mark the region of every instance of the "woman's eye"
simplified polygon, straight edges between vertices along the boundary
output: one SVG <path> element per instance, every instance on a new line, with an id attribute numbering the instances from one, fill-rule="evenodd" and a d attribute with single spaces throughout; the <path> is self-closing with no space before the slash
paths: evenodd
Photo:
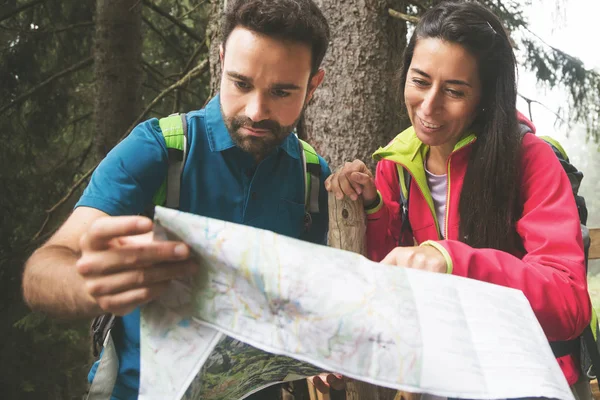
<path id="1" fill-rule="evenodd" d="M 421 79 L 413 78 L 412 80 L 414 84 L 416 84 L 418 86 L 426 86 L 427 84 L 427 82 Z"/>
<path id="2" fill-rule="evenodd" d="M 464 97 L 464 92 L 451 89 L 447 89 L 447 91 L 451 96 L 456 97 Z"/>

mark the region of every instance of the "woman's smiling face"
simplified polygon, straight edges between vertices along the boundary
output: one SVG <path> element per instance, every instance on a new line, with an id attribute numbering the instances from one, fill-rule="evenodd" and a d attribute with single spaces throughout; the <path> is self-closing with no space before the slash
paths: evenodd
<path id="1" fill-rule="evenodd" d="M 452 149 L 471 125 L 478 113 L 481 94 L 481 86 L 477 59 L 460 45 L 435 38 L 418 39 L 407 75 L 404 96 L 408 114 L 418 138 L 425 144 L 432 146 L 443 146 Z"/>

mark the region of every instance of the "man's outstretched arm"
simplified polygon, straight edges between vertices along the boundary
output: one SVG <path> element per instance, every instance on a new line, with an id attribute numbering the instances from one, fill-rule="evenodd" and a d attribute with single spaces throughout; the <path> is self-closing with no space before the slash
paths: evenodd
<path id="1" fill-rule="evenodd" d="M 26 263 L 23 278 L 23 291 L 25 300 L 31 308 L 62 318 L 91 317 L 108 312 L 118 315 L 123 315 L 159 296 L 167 287 L 170 280 L 194 274 L 197 268 L 189 261 L 189 248 L 181 242 L 159 242 L 152 239 L 152 221 L 144 217 L 111 217 L 101 211 L 86 207 L 78 207 L 51 239 L 34 253 Z"/>

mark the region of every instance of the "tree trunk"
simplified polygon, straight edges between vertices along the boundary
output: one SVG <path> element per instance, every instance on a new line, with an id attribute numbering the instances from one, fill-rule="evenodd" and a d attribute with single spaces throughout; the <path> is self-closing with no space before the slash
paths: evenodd
<path id="1" fill-rule="evenodd" d="M 221 44 L 221 26 L 222 18 L 225 8 L 227 5 L 227 0 L 210 0 L 211 8 L 210 12 L 211 12 L 210 24 L 207 30 L 207 35 L 210 39 L 209 58 L 211 79 L 210 80 L 210 90 L 211 88 L 209 99 L 215 96 L 219 90 L 221 75 L 221 65 L 219 55 L 219 48 Z"/>
<path id="2" fill-rule="evenodd" d="M 95 129 L 95 148 L 96 156 L 100 158 L 107 154 L 136 118 L 141 111 L 142 56 L 141 15 L 141 3 L 137 0 L 97 0 L 96 27 L 96 36 L 94 52 L 95 64 L 96 85 L 94 125 Z"/>
<path id="3" fill-rule="evenodd" d="M 334 170 L 346 162 L 357 158 L 367 162 L 372 168 L 371 155 L 378 147 L 386 144 L 406 125 L 400 113 L 399 95 L 394 83 L 400 64 L 402 52 L 406 44 L 406 23 L 388 16 L 388 9 L 392 7 L 399 11 L 405 11 L 406 7 L 403 0 L 315 0 L 330 22 L 331 34 L 330 47 L 324 63 L 326 74 L 323 86 L 317 90 L 306 113 L 306 128 L 308 139 L 327 160 Z"/>

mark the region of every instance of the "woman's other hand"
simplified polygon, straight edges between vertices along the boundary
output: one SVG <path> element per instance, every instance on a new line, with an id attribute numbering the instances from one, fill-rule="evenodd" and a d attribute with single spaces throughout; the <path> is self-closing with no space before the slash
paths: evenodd
<path id="1" fill-rule="evenodd" d="M 422 245 L 424 246 L 406 247 L 396 247 L 380 262 L 386 264 L 400 266 L 433 272 L 444 273 L 448 273 L 448 264 L 443 254 L 436 247 L 429 245 Z"/>

